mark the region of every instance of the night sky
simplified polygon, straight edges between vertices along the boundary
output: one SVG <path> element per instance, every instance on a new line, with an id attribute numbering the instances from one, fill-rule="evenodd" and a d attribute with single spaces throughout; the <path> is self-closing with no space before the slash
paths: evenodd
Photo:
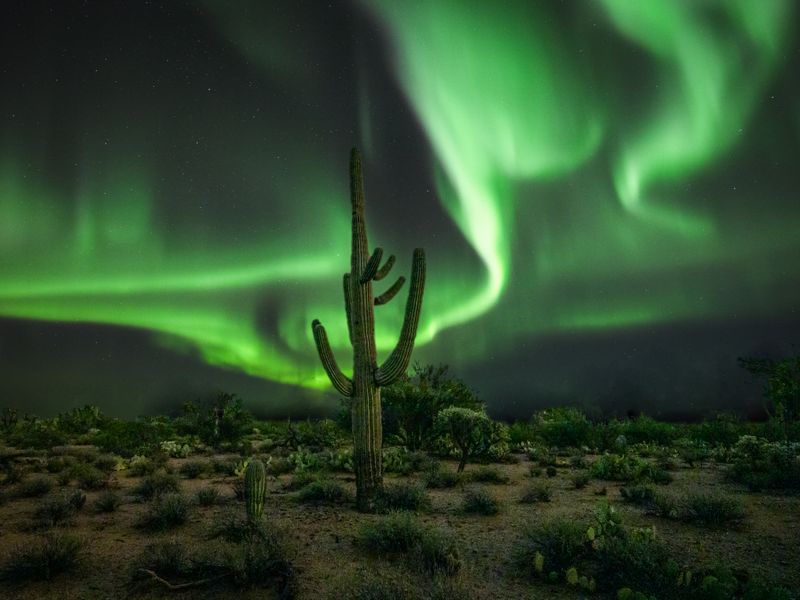
<path id="1" fill-rule="evenodd" d="M 536 408 L 565 402 L 620 415 L 633 408 L 663 417 L 697 415 L 712 409 L 756 410 L 760 388 L 736 365 L 736 356 L 796 353 L 800 321 L 800 46 L 797 8 L 792 0 L 621 0 L 516 2 L 381 0 L 326 2 L 215 0 L 180 2 L 5 0 L 0 9 L 0 404 L 46 415 L 91 402 L 120 417 L 157 411 L 222 390 L 239 393 L 254 412 L 274 416 L 323 414 L 339 405 L 316 356 L 309 322 L 320 318 L 346 371 L 349 361 L 340 274 L 349 269 L 348 152 L 353 145 L 363 150 L 370 240 L 398 256 L 396 272 L 408 273 L 414 246 L 426 248 L 429 273 L 415 360 L 445 364 L 474 387 L 497 416 L 526 417 Z M 403 298 L 377 310 L 379 355 L 392 349 L 402 321 Z"/>

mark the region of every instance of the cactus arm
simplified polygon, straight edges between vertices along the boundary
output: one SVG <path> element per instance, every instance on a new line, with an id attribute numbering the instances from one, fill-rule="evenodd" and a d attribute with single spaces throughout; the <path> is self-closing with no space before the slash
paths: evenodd
<path id="1" fill-rule="evenodd" d="M 353 390 L 353 386 L 352 382 L 339 368 L 332 351 L 324 327 L 319 320 L 315 319 L 312 324 L 313 333 L 319 355 L 324 368 L 335 389 L 344 396 L 351 397 Z"/>
<path id="2" fill-rule="evenodd" d="M 383 253 L 383 249 L 380 247 L 376 247 L 367 263 L 367 264 L 360 278 L 360 282 L 364 284 L 372 280 L 379 267 Z"/>
<path id="3" fill-rule="evenodd" d="M 373 277 L 373 281 L 379 281 L 386 277 L 391 270 L 394 264 L 395 260 L 395 255 L 390 255 L 387 260 L 381 268 L 377 270 Z"/>
<path id="4" fill-rule="evenodd" d="M 352 321 L 351 312 L 352 314 L 350 283 L 350 273 L 344 273 L 343 278 L 343 286 L 348 333 L 349 339 L 352 346 L 353 340 Z"/>
<path id="5" fill-rule="evenodd" d="M 426 265 L 424 251 L 419 248 L 414 250 L 411 281 L 400 338 L 397 345 L 383 365 L 375 371 L 375 381 L 377 385 L 383 386 L 389 385 L 395 381 L 407 370 L 411 355 L 418 325 L 424 290 L 425 282 Z"/>
<path id="6" fill-rule="evenodd" d="M 375 305 L 378 306 L 388 303 L 397 293 L 402 287 L 405 281 L 405 277 L 401 276 L 388 290 L 379 296 L 375 297 L 374 302 Z"/>

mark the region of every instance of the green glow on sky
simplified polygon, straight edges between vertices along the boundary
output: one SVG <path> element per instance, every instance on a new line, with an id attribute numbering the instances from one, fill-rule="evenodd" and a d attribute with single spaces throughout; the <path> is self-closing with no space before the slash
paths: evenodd
<path id="1" fill-rule="evenodd" d="M 648 51 L 659 66 L 659 75 L 652 84 L 656 89 L 635 90 L 653 97 L 653 108 L 645 123 L 626 135 L 614 168 L 614 181 L 620 200 L 628 211 L 692 235 L 711 234 L 714 222 L 703 214 L 675 209 L 668 200 L 650 197 L 651 189 L 660 182 L 682 180 L 712 163 L 735 144 L 747 125 L 754 106 L 780 57 L 791 16 L 790 3 L 785 0 L 740 0 L 711 3 L 679 2 L 668 0 L 633 2 L 626 0 L 603 0 L 610 19 L 621 34 Z M 720 19 L 724 26 L 714 28 L 712 19 Z"/>
<path id="2" fill-rule="evenodd" d="M 399 255 L 395 272 L 408 274 L 412 246 L 426 246 L 430 272 L 417 342 L 420 359 L 467 364 L 552 333 L 567 335 L 710 318 L 781 315 L 796 309 L 800 292 L 782 289 L 782 281 L 800 279 L 797 257 L 800 209 L 786 191 L 745 171 L 751 157 L 771 152 L 765 163 L 782 154 L 759 129 L 793 35 L 794 9 L 790 0 L 609 0 L 574 2 L 573 17 L 554 19 L 548 3 L 472 1 L 364 0 L 358 5 L 389 52 L 389 68 L 424 136 L 429 181 L 449 221 L 441 231 L 400 232 L 368 194 L 382 148 L 383 90 L 371 89 L 368 67 L 359 63 L 344 84 L 351 92 L 352 123 L 329 123 L 326 89 L 332 74 L 323 67 L 302 71 L 322 42 L 288 34 L 276 19 L 274 36 L 261 36 L 250 18 L 218 0 L 206 0 L 207 18 L 225 50 L 242 60 L 245 76 L 269 102 L 290 99 L 309 114 L 267 117 L 223 102 L 205 104 L 183 136 L 164 134 L 157 116 L 129 130 L 131 105 L 123 93 L 68 148 L 69 176 L 52 174 L 48 145 L 37 126 L 0 125 L 0 316 L 61 322 L 86 322 L 145 329 L 161 344 L 267 380 L 325 390 L 330 386 L 318 363 L 308 323 L 315 317 L 324 322 L 338 355 L 347 350 L 340 276 L 349 265 L 349 218 L 346 153 L 334 154 L 318 132 L 335 130 L 345 147 L 356 141 L 365 152 L 370 240 Z M 382 353 L 393 348 L 402 318 L 402 300 L 377 310 L 377 346 Z M 183 160 L 201 140 L 210 159 L 186 176 L 179 160 L 159 158 L 164 146 L 185 144 L 174 154 Z M 794 104 L 785 126 L 800 140 L 800 109 Z M 197 94 L 214 94 L 214 86 L 203 84 Z M 431 206 L 413 205 L 424 216 Z"/>

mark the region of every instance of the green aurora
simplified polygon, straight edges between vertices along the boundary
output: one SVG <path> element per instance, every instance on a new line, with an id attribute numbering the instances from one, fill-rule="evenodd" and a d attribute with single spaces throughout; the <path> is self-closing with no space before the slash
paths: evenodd
<path id="1" fill-rule="evenodd" d="M 0 317 L 121 326 L 151 331 L 154 342 L 180 352 L 197 353 L 207 363 L 283 384 L 327 391 L 330 385 L 317 363 L 309 322 L 321 318 L 336 352 L 347 342 L 339 280 L 348 263 L 347 147 L 354 143 L 366 149 L 367 217 L 376 243 L 395 250 L 402 271 L 415 244 L 429 251 L 429 284 L 418 337 L 419 358 L 468 366 L 551 336 L 575 336 L 697 321 L 794 317 L 800 296 L 800 205 L 797 201 L 798 110 L 779 95 L 796 94 L 791 55 L 796 51 L 795 8 L 790 0 L 675 1 L 671 0 L 577 2 L 559 12 L 545 2 L 366 1 L 349 7 L 350 18 L 334 21 L 333 32 L 318 38 L 314 26 L 289 36 L 280 19 L 253 2 L 246 12 L 209 0 L 186 18 L 213 55 L 202 83 L 171 87 L 172 71 L 139 73 L 134 58 L 113 68 L 87 63 L 82 84 L 65 85 L 53 45 L 36 50 L 32 62 L 53 67 L 39 77 L 50 83 L 2 102 L 0 145 Z M 396 170 L 383 162 L 392 152 L 385 108 L 405 103 L 428 146 L 407 151 L 422 159 Z M 402 317 L 402 302 L 377 310 L 378 352 L 392 349 Z M 384 193 L 407 176 L 425 180 L 401 190 L 432 190 L 419 200 Z M 106 42 L 100 37 L 75 52 L 98 58 Z M 5 87 L 19 86 L 30 74 L 4 70 Z M 78 88 L 104 94 L 97 111 Z M 338 64 L 357 65 L 338 77 L 328 72 Z M 352 112 L 343 126 L 337 102 Z M 155 49 L 141 61 L 163 63 Z M 294 108 L 271 111 L 271 103 Z"/>

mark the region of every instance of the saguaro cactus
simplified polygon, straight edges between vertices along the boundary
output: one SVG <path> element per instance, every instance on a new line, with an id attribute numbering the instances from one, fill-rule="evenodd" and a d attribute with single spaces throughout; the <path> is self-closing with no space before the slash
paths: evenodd
<path id="1" fill-rule="evenodd" d="M 343 275 L 345 306 L 350 342 L 353 349 L 353 377 L 349 379 L 339 368 L 328 341 L 325 329 L 317 319 L 312 322 L 312 329 L 318 352 L 325 370 L 336 390 L 344 396 L 351 398 L 352 429 L 354 442 L 354 465 L 357 489 L 357 504 L 360 511 L 373 510 L 377 493 L 382 489 L 382 434 L 380 388 L 389 385 L 399 378 L 408 368 L 418 325 L 425 281 L 425 254 L 421 248 L 414 249 L 411 282 L 399 342 L 382 365 L 377 364 L 374 328 L 374 307 L 388 303 L 402 287 L 406 279 L 402 276 L 381 295 L 373 297 L 372 282 L 382 280 L 390 271 L 395 261 L 393 254 L 380 266 L 384 250 L 377 246 L 370 255 L 368 244 L 364 212 L 364 191 L 361 158 L 357 150 L 353 148 L 350 159 L 350 178 L 352 213 L 352 244 L 350 272 Z"/>
<path id="2" fill-rule="evenodd" d="M 266 481 L 266 471 L 263 462 L 257 459 L 254 459 L 249 462 L 244 474 L 244 494 L 248 521 L 252 523 L 259 521 L 262 517 L 266 493 L 267 482 Z"/>

